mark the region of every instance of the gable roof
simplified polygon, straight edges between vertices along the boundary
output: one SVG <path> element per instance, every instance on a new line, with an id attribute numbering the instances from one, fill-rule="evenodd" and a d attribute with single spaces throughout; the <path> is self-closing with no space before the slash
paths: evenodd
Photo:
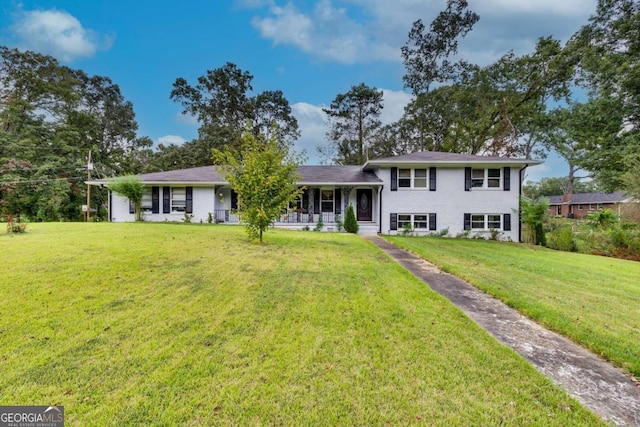
<path id="1" fill-rule="evenodd" d="M 589 193 L 573 194 L 571 201 L 567 204 L 582 204 L 605 203 L 619 203 L 627 201 L 628 197 L 623 192 L 605 193 L 599 192 L 601 193 Z M 547 196 L 551 205 L 563 204 L 563 195 L 558 195 L 554 196 Z"/>
<path id="2" fill-rule="evenodd" d="M 392 166 L 418 164 L 427 164 L 455 166 L 488 165 L 503 165 L 524 166 L 541 164 L 542 161 L 537 160 L 490 156 L 484 156 L 444 152 L 422 151 L 404 155 L 375 159 L 367 161 L 363 167 L 364 170 L 370 170 L 379 166 Z"/>
<path id="3" fill-rule="evenodd" d="M 305 165 L 298 167 L 297 172 L 300 176 L 297 184 L 304 185 L 332 185 L 349 184 L 353 185 L 372 184 L 382 184 L 381 180 L 372 172 L 363 171 L 360 166 L 323 166 Z M 136 175 L 145 184 L 150 185 L 154 184 L 209 185 L 223 185 L 227 183 L 222 174 L 218 172 L 214 166 L 205 166 L 200 167 Z M 92 180 L 91 184 L 107 184 L 109 179 Z"/>

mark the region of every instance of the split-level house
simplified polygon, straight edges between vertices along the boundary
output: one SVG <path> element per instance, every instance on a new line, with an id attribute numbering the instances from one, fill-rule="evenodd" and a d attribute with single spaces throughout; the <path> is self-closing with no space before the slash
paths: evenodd
<path id="1" fill-rule="evenodd" d="M 321 217 L 326 231 L 337 230 L 349 204 L 353 204 L 360 233 L 375 233 L 394 234 L 407 230 L 420 234 L 439 233 L 453 236 L 464 233 L 471 235 L 489 236 L 492 231 L 497 231 L 502 239 L 520 241 L 519 199 L 523 174 L 526 167 L 542 163 L 534 160 L 434 152 L 418 152 L 410 154 L 367 161 L 363 166 L 337 166 L 305 165 L 298 168 L 299 184 L 304 190 L 302 197 L 275 221 L 274 226 L 297 229 L 314 228 Z M 182 221 L 187 214 L 192 222 L 238 223 L 237 196 L 214 166 L 207 166 L 180 170 L 142 174 L 138 176 L 147 189 L 142 205 L 145 221 Z M 108 209 L 111 222 L 134 221 L 133 207 L 126 198 L 110 192 Z M 108 180 L 95 180 L 89 184 L 107 186 Z"/>

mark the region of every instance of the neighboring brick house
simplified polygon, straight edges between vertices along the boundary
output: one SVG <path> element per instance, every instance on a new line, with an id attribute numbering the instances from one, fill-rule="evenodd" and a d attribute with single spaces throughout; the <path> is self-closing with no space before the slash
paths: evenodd
<path id="1" fill-rule="evenodd" d="M 631 202 L 630 198 L 621 192 L 609 193 L 611 194 L 601 193 L 566 194 L 557 196 L 548 196 L 550 202 L 548 214 L 553 215 L 557 215 L 579 219 L 583 218 L 591 212 L 605 209 L 609 209 L 618 214 L 622 213 L 625 205 Z"/>

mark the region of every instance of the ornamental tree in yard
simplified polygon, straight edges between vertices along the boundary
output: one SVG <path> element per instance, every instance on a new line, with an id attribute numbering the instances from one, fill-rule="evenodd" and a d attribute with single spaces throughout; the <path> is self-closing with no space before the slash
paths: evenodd
<path id="1" fill-rule="evenodd" d="M 127 197 L 133 205 L 135 214 L 136 221 L 142 221 L 142 213 L 141 204 L 145 190 L 144 184 L 135 176 L 130 175 L 114 179 L 108 184 L 108 188 L 112 191 L 124 197 Z"/>
<path id="2" fill-rule="evenodd" d="M 259 238 L 261 244 L 263 241 L 263 233 L 302 192 L 296 185 L 297 176 L 296 171 L 300 159 L 290 153 L 288 146 L 280 143 L 274 138 L 266 139 L 251 132 L 251 125 L 247 125 L 242 136 L 242 144 L 239 152 L 230 149 L 220 150 L 213 149 L 213 158 L 217 168 L 238 195 L 238 206 L 241 221 L 245 226 L 248 234 L 251 239 Z M 278 134 L 274 131 L 272 135 Z"/>

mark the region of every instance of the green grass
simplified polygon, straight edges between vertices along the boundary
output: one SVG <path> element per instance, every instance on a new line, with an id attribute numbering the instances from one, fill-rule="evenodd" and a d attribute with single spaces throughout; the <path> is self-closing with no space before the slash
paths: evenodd
<path id="1" fill-rule="evenodd" d="M 555 251 L 544 248 L 512 243 L 461 239 L 389 237 L 389 240 L 415 253 L 473 284 L 484 291 L 499 298 L 525 315 L 560 333 L 600 355 L 634 376 L 640 379 L 640 263 L 611 258 Z"/>
<path id="2" fill-rule="evenodd" d="M 601 421 L 566 395 L 511 350 L 498 343 L 461 312 L 399 266 L 369 242 L 354 235 L 305 232 L 270 231 L 263 246 L 248 242 L 241 227 L 164 224 L 30 224 L 27 235 L 0 236 L 3 264 L 0 279 L 0 405 L 65 405 L 67 425 L 414 425 L 600 425 Z"/>

